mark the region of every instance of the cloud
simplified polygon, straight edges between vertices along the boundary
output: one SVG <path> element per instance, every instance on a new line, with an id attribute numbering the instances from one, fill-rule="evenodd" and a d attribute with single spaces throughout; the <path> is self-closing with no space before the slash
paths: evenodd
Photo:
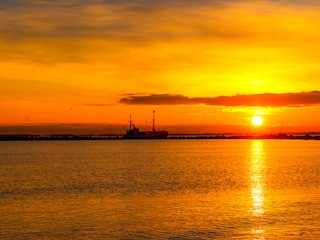
<path id="1" fill-rule="evenodd" d="M 139 95 L 135 95 L 131 94 L 125 97 L 121 98 L 119 102 L 124 104 L 139 105 L 196 105 L 201 104 L 215 106 L 236 106 L 243 107 L 247 106 L 276 107 L 302 107 L 307 106 L 320 105 L 320 91 L 314 91 L 310 92 L 290 93 L 278 93 L 280 94 L 272 93 L 255 94 L 228 96 L 206 97 L 197 97 L 193 98 L 181 95 L 163 94 Z"/>
<path id="2" fill-rule="evenodd" d="M 99 103 L 95 104 L 97 103 L 94 103 L 90 104 L 85 104 L 80 106 L 96 107 L 104 107 L 115 106 L 115 104 L 101 104 Z"/>
<path id="3" fill-rule="evenodd" d="M 280 1 L 268 0 L 254 4 L 255 0 L 187 0 L 183 1 L 159 0 L 94 0 L 90 1 L 82 0 L 29 0 L 21 1 L 3 0 L 0 4 L 0 61 L 33 61 L 38 63 L 75 62 L 86 62 L 98 59 L 112 59 L 118 54 L 124 53 L 131 49 L 146 49 L 150 46 L 166 45 L 178 49 L 181 43 L 192 45 L 189 49 L 196 52 L 195 43 L 226 43 L 231 42 L 243 46 L 242 41 L 251 43 L 251 41 L 260 42 L 256 37 L 264 38 L 270 36 L 272 41 L 277 38 L 277 32 L 284 33 L 285 37 L 292 36 L 292 32 L 287 33 L 286 28 L 282 29 L 281 24 L 283 14 L 287 12 L 288 4 L 302 5 L 315 4 L 320 1 L 294 1 L 284 0 Z M 262 29 L 268 30 L 269 23 L 272 31 L 271 36 L 267 31 L 266 35 L 261 34 Z M 261 27 L 255 25 L 260 22 L 268 22 L 268 25 Z M 305 22 L 302 27 L 309 26 L 309 22 Z M 265 16 L 260 18 L 252 18 L 252 16 Z M 310 22 L 317 22 L 317 19 L 311 19 Z M 289 15 L 296 16 L 295 11 Z M 317 9 L 312 8 L 314 12 L 318 13 Z M 301 37 L 307 35 L 299 33 Z"/>

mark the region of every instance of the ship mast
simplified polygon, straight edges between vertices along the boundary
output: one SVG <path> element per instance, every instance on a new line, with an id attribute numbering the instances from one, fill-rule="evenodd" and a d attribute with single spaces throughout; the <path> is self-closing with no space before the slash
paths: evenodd
<path id="1" fill-rule="evenodd" d="M 133 129 L 132 128 L 132 122 L 131 113 L 130 115 L 130 119 L 129 124 L 130 122 L 130 126 L 129 130 Z"/>
<path id="2" fill-rule="evenodd" d="M 153 109 L 153 125 L 152 130 L 155 131 L 155 111 Z"/>

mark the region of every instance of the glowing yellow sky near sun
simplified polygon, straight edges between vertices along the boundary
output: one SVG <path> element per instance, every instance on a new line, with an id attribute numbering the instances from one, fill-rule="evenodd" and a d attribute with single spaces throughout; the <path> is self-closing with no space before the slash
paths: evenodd
<path id="1" fill-rule="evenodd" d="M 65 11 L 31 12 L 29 16 L 16 12 L 2 12 L 1 22 L 6 22 L 16 18 L 23 23 L 16 28 L 2 27 L 0 42 L 0 50 L 2 51 L 0 81 L 2 85 L 0 92 L 1 105 L 0 110 L 7 117 L 1 117 L 0 123 L 24 123 L 27 115 L 36 124 L 53 118 L 57 122 L 103 122 L 113 118 L 126 123 L 128 114 L 135 110 L 136 118 L 155 107 L 127 106 L 117 103 L 123 94 L 132 93 L 180 94 L 192 97 L 211 97 L 215 96 L 272 92 L 277 93 L 309 91 L 320 89 L 318 62 L 320 51 L 318 44 L 320 40 L 320 8 L 315 6 L 245 1 L 221 6 L 164 7 L 151 13 L 144 11 L 135 11 L 120 5 L 89 5 L 74 13 Z M 166 124 L 181 122 L 187 123 L 250 124 L 249 119 L 256 109 L 249 108 L 245 111 L 230 111 L 224 107 L 196 106 L 162 106 L 160 110 L 166 112 L 161 120 Z M 63 26 L 67 25 L 72 16 L 75 29 L 64 30 Z M 266 110 L 266 114 L 271 114 L 276 120 L 278 111 Z M 23 31 L 23 26 L 28 26 L 30 33 Z M 109 27 L 107 23 L 122 27 Z M 296 109 L 297 115 L 302 109 Z M 68 112 L 73 107 L 73 113 Z"/>

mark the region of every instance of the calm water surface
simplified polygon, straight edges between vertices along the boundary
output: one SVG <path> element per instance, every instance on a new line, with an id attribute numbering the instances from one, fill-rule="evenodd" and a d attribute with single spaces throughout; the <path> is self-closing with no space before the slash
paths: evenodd
<path id="1" fill-rule="evenodd" d="M 49 141 L 27 142 L 0 142 L 0 239 L 6 239 L 180 239 L 320 239 L 320 141 L 277 140 L 140 140 L 115 141 Z"/>

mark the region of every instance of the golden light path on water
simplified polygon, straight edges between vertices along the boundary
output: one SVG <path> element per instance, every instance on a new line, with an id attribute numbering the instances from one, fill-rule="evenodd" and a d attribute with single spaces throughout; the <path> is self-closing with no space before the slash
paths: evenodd
<path id="1" fill-rule="evenodd" d="M 261 240 L 265 239 L 263 235 L 265 231 L 261 225 L 263 217 L 265 212 L 264 205 L 265 201 L 264 192 L 264 188 L 265 184 L 264 182 L 265 178 L 264 173 L 265 165 L 263 140 L 252 140 L 251 151 L 250 174 L 251 195 L 252 203 L 250 211 L 252 214 L 252 218 L 253 224 L 255 224 L 252 228 L 252 233 L 254 236 L 253 240 Z"/>

